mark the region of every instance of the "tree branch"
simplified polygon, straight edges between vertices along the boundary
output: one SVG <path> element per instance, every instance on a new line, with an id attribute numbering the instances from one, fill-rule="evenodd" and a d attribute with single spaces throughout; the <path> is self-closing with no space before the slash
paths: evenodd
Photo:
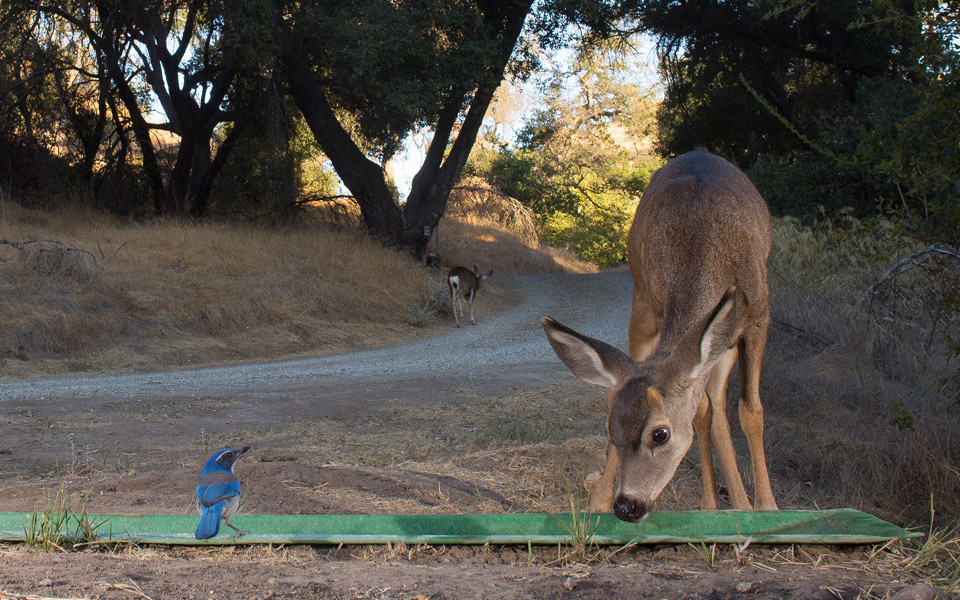
<path id="1" fill-rule="evenodd" d="M 866 289 L 857 302 L 857 307 L 861 306 L 866 300 L 872 296 L 880 285 L 891 278 L 900 274 L 905 266 L 910 265 L 917 266 L 916 260 L 922 256 L 931 255 L 941 255 L 951 257 L 960 261 L 960 254 L 951 250 L 942 248 L 943 242 L 937 242 L 898 261 L 889 268 L 875 281 Z"/>

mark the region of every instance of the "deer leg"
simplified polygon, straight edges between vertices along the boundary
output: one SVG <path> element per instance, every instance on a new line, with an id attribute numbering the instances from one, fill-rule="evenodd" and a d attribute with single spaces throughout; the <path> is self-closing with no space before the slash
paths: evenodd
<path id="1" fill-rule="evenodd" d="M 716 510 L 719 506 L 719 498 L 716 484 L 711 445 L 711 434 L 712 409 L 708 396 L 704 394 L 694 418 L 693 424 L 696 432 L 701 461 L 701 470 L 703 490 L 701 505 L 701 510 Z"/>
<path id="2" fill-rule="evenodd" d="M 777 506 L 772 490 L 766 463 L 763 442 L 763 429 L 764 425 L 763 412 L 759 391 L 760 367 L 767 334 L 767 320 L 755 326 L 748 327 L 740 343 L 741 358 L 740 367 L 742 378 L 742 392 L 739 407 L 740 422 L 748 442 L 754 476 L 755 502 L 757 510 L 777 510 Z"/>
<path id="3" fill-rule="evenodd" d="M 640 289 L 635 286 L 633 295 L 632 310 L 629 327 L 629 354 L 635 361 L 640 361 L 649 356 L 656 346 L 659 337 L 661 322 Z"/>
<path id="4" fill-rule="evenodd" d="M 461 296 L 459 290 L 454 293 L 453 298 L 453 308 L 456 321 L 457 327 L 460 327 L 460 318 L 457 313 L 458 306 L 460 309 L 460 313 L 462 316 L 463 312 L 461 301 Z"/>
<path id="5" fill-rule="evenodd" d="M 736 457 L 732 442 L 726 410 L 726 397 L 728 376 L 737 358 L 737 350 L 734 348 L 727 351 L 712 369 L 707 383 L 706 392 L 710 399 L 713 415 L 711 428 L 713 441 L 724 482 L 729 494 L 732 507 L 736 509 L 750 510 L 752 507 L 737 466 Z"/>
<path id="6" fill-rule="evenodd" d="M 589 511 L 592 513 L 602 513 L 611 512 L 613 508 L 613 499 L 616 474 L 618 462 L 616 450 L 613 445 L 608 444 L 606 451 L 606 463 L 603 470 L 596 479 L 591 482 L 592 474 L 587 481 L 587 485 L 592 485 L 590 496 Z"/>
<path id="7" fill-rule="evenodd" d="M 467 297 L 467 301 L 469 306 L 470 313 L 470 317 L 471 325 L 475 325 L 473 309 L 473 301 L 475 296 L 475 292 L 470 292 Z"/>

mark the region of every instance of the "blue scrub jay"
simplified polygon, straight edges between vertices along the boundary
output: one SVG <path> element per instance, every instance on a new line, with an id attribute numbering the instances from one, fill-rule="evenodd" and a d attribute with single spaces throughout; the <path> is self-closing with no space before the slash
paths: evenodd
<path id="1" fill-rule="evenodd" d="M 229 517 L 234 515 L 239 508 L 241 488 L 240 480 L 233 474 L 233 467 L 237 459 L 249 450 L 249 445 L 241 448 L 230 448 L 217 451 L 204 464 L 196 491 L 197 507 L 201 514 L 195 534 L 196 539 L 204 539 L 216 536 L 219 531 L 221 519 L 239 535 L 243 535 L 243 531 L 229 523 Z"/>

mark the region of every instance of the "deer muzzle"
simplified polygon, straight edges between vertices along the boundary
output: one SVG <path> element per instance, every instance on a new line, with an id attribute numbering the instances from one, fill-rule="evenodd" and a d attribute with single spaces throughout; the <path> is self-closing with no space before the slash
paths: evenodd
<path id="1" fill-rule="evenodd" d="M 638 522 L 646 518 L 649 514 L 649 509 L 647 505 L 642 502 L 633 499 L 621 494 L 615 499 L 614 506 L 614 512 L 617 518 L 630 522 Z"/>

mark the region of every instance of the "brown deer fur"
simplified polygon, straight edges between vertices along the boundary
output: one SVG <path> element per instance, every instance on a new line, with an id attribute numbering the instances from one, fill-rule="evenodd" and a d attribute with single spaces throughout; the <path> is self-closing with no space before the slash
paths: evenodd
<path id="1" fill-rule="evenodd" d="M 457 326 L 460 327 L 460 321 L 463 314 L 462 299 L 466 298 L 469 307 L 471 324 L 475 325 L 473 307 L 473 303 L 482 281 L 492 276 L 493 271 L 481 274 L 475 264 L 473 271 L 461 266 L 452 267 L 448 273 L 447 280 L 451 298 L 451 302 Z M 458 306 L 460 310 L 460 316 L 456 315 Z"/>
<path id="2" fill-rule="evenodd" d="M 726 413 L 727 377 L 738 357 L 743 385 L 739 406 L 740 421 L 748 442 L 753 466 L 756 508 L 776 510 L 763 449 L 763 413 L 759 392 L 760 367 L 769 320 L 766 262 L 771 246 L 770 218 L 766 205 L 748 178 L 728 161 L 699 149 L 676 158 L 655 173 L 640 202 L 628 238 L 628 256 L 634 284 L 628 356 L 610 346 L 569 329 L 546 317 L 542 320 L 550 342 L 563 362 L 580 378 L 608 387 L 608 441 L 606 465 L 593 487 L 591 511 L 613 511 L 621 518 L 633 521 L 644 518 L 692 444 L 694 429 L 697 435 L 703 483 L 702 509 L 717 509 L 719 504 L 711 450 L 712 443 L 734 509 L 752 508 L 736 464 Z"/>

